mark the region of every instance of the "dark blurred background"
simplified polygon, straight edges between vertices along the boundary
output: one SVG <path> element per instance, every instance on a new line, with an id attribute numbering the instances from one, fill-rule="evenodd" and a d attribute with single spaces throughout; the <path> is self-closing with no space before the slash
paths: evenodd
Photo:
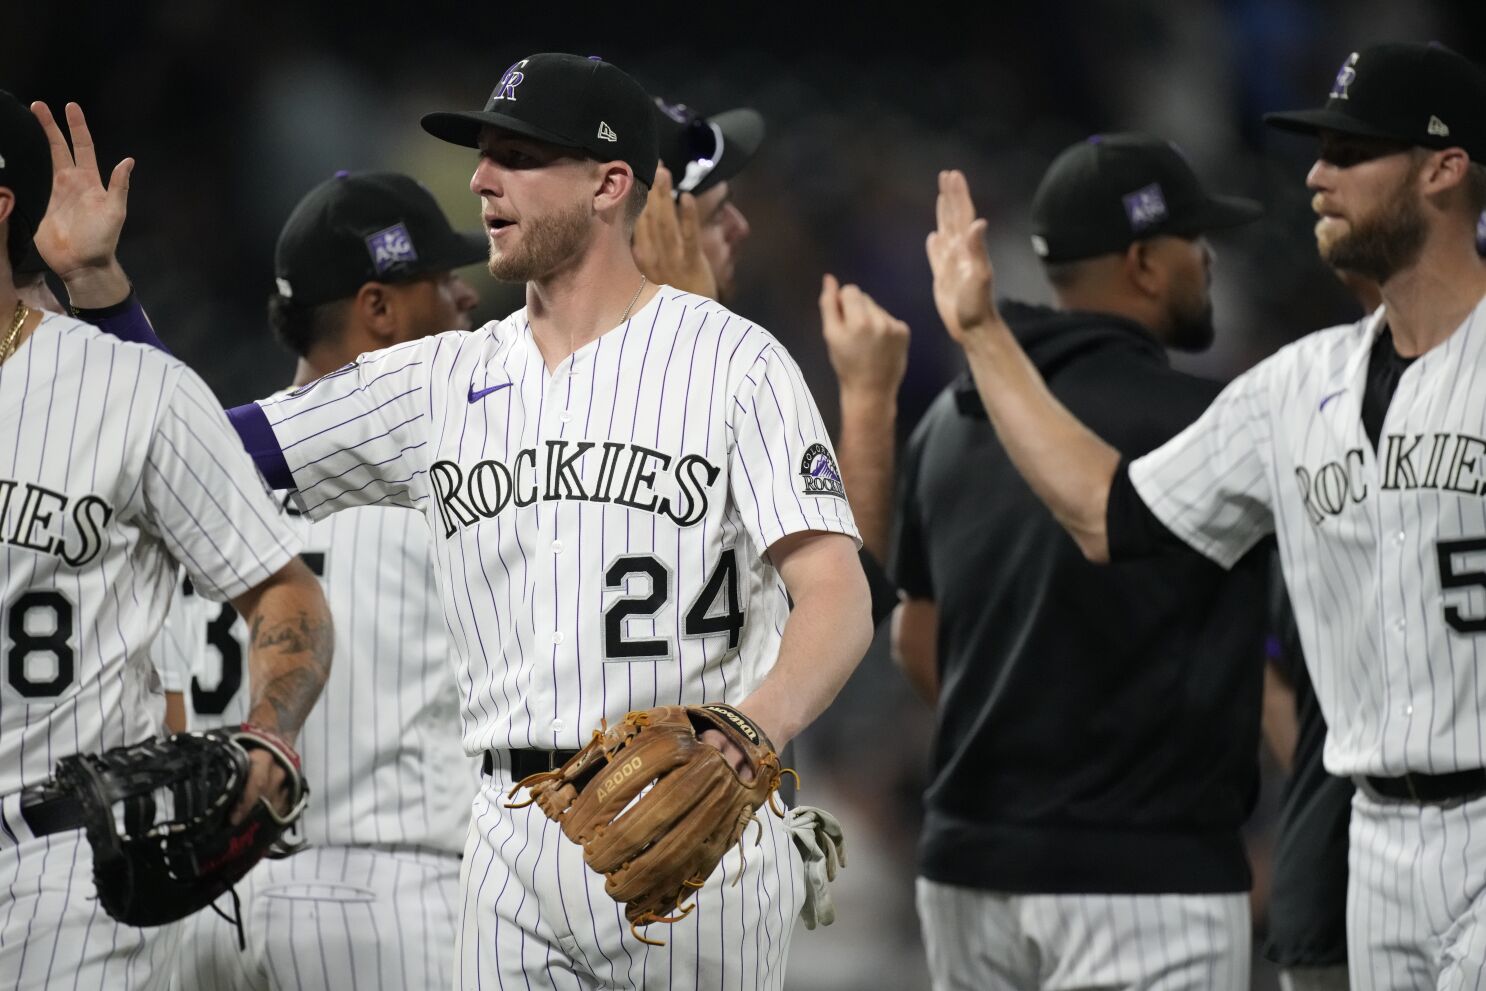
<path id="1" fill-rule="evenodd" d="M 473 155 L 425 136 L 416 122 L 425 110 L 478 108 L 509 63 L 538 50 L 603 55 L 658 94 L 708 113 L 748 104 L 765 114 L 770 133 L 757 159 L 732 186 L 753 233 L 742 253 L 734 308 L 780 335 L 803 365 L 829 422 L 834 420 L 835 388 L 819 335 L 816 300 L 823 271 L 860 284 L 912 327 L 914 338 L 900 421 L 905 434 L 959 364 L 934 315 L 922 242 L 932 223 L 936 170 L 962 167 L 990 227 L 1001 293 L 1044 301 L 1049 293 L 1027 241 L 1027 203 L 1041 171 L 1060 148 L 1093 132 L 1139 128 L 1176 140 L 1214 189 L 1256 197 L 1269 207 L 1264 221 L 1215 240 L 1218 345 L 1184 365 L 1226 379 L 1308 330 L 1355 318 L 1354 304 L 1315 259 L 1305 181 L 1313 144 L 1260 126 L 1262 111 L 1319 104 L 1348 51 L 1377 40 L 1439 40 L 1479 60 L 1486 56 L 1486 5 L 1477 0 L 1170 0 L 1013 0 L 959 16 L 936 4 L 900 5 L 889 16 L 864 5 L 650 6 L 365 1 L 357 4 L 175 0 L 93 3 L 7 1 L 0 33 L 0 87 L 54 107 L 75 99 L 87 110 L 105 170 L 126 154 L 137 158 L 121 255 L 163 337 L 232 405 L 286 385 L 294 362 L 269 337 L 264 318 L 274 237 L 296 199 L 336 169 L 401 169 L 424 180 L 457 223 L 478 228 L 478 204 L 467 188 Z M 789 985 L 805 989 L 927 987 L 912 898 L 912 855 L 930 719 L 877 645 L 831 712 L 801 740 L 802 800 L 837 810 L 847 825 L 852 863 L 836 885 L 840 922 L 795 940 Z M 1271 775 L 1252 824 L 1259 935 L 1275 784 Z M 522 304 L 520 287 L 497 285 L 477 267 L 467 275 L 482 294 L 481 319 L 497 318 Z M 1272 987 L 1272 975 L 1258 965 L 1255 987 Z"/>

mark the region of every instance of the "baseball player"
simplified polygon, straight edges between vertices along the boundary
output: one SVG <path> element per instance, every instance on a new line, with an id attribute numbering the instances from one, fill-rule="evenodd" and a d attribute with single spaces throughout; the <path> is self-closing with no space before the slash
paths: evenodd
<path id="1" fill-rule="evenodd" d="M 1269 548 L 1227 572 L 1193 552 L 1104 570 L 1084 560 L 1000 450 L 968 373 L 940 394 L 915 430 L 905 453 L 892 570 L 905 596 L 894 625 L 894 651 L 937 716 L 924 828 L 919 841 L 917 901 L 935 988 L 1159 987 L 1247 991 L 1250 974 L 1249 872 L 1241 831 L 1257 789 L 1257 748 Z M 1208 194 L 1184 157 L 1167 141 L 1140 134 L 1107 134 L 1076 143 L 1053 160 L 1032 200 L 1033 241 L 1058 298 L 1053 308 L 1003 301 L 1001 312 L 1056 397 L 1127 451 L 1150 451 L 1190 424 L 1219 393 L 1219 385 L 1171 369 L 1165 349 L 1203 351 L 1214 337 L 1207 234 L 1258 218 L 1256 202 Z"/>
<path id="2" fill-rule="evenodd" d="M 293 738 L 322 686 L 332 650 L 329 619 L 318 583 L 297 559 L 298 542 L 239 449 L 215 399 L 199 378 L 170 357 L 118 341 L 77 320 L 33 311 L 17 300 L 11 271 L 30 246 L 49 199 L 54 154 L 34 116 L 9 94 L 0 93 L 0 224 L 8 249 L 0 274 L 0 448 L 0 541 L 0 649 L 5 659 L 0 701 L 0 985 L 10 988 L 163 988 L 177 927 L 139 930 L 117 924 L 98 907 L 93 890 L 91 849 L 77 830 L 54 832 L 21 800 L 20 789 L 48 778 L 60 757 L 144 741 L 159 728 L 158 681 L 145 653 L 167 607 L 177 561 L 206 596 L 233 601 L 253 631 L 248 663 L 254 724 Z M 254 755 L 246 804 L 263 797 L 283 808 L 282 773 L 265 752 Z M 128 162 L 115 172 L 112 193 L 121 202 L 127 187 Z"/>
<path id="3" fill-rule="evenodd" d="M 1307 179 L 1318 218 L 1315 233 L 1323 262 L 1377 281 L 1384 305 L 1363 320 L 1309 335 L 1237 378 L 1196 423 L 1163 447 L 1130 463 L 1057 403 L 997 315 L 989 295 L 991 269 L 962 174 L 941 175 L 937 228 L 928 241 L 938 308 L 953 338 L 963 344 L 982 398 L 1003 444 L 1033 488 L 1092 560 L 1123 559 L 1182 544 L 1228 567 L 1268 533 L 1276 532 L 1306 660 L 1328 729 L 1323 758 L 1327 771 L 1354 779 L 1347 919 L 1350 982 L 1357 989 L 1474 987 L 1486 974 L 1486 829 L 1486 759 L 1479 716 L 1486 700 L 1474 657 L 1486 614 L 1481 567 L 1486 525 L 1480 500 L 1483 415 L 1474 373 L 1480 365 L 1486 270 L 1475 248 L 1476 223 L 1486 202 L 1486 72 L 1437 45 L 1383 44 L 1350 54 L 1337 73 L 1324 108 L 1270 116 L 1277 126 L 1319 133 L 1321 151 Z"/>
<path id="4" fill-rule="evenodd" d="M 515 780 L 562 763 L 605 720 L 664 702 L 718 700 L 737 704 L 781 747 L 828 704 L 865 650 L 869 635 L 865 582 L 854 560 L 856 533 L 824 427 L 797 368 L 771 335 L 713 302 L 648 282 L 635 265 L 629 241 L 657 160 L 653 105 L 636 82 L 602 60 L 546 53 L 518 61 L 502 76 L 484 110 L 427 115 L 427 131 L 481 152 L 470 187 L 481 198 L 493 275 L 527 284 L 527 307 L 472 333 L 451 332 L 371 353 L 299 390 L 230 413 L 271 485 L 293 489 L 312 521 L 355 505 L 405 506 L 423 511 L 456 657 L 467 752 L 482 756 L 485 772 L 464 851 L 456 985 L 778 987 L 802 888 L 800 857 L 778 819 L 765 814 L 757 844 L 732 850 L 696 896 L 697 910 L 660 934 L 664 947 L 640 942 L 577 848 L 538 809 L 505 807 Z"/>
<path id="5" fill-rule="evenodd" d="M 315 802 L 300 826 L 310 850 L 288 860 L 265 862 L 240 886 L 249 947 L 239 953 L 236 933 L 205 913 L 189 919 L 183 941 L 178 985 L 188 988 L 353 988 L 377 974 L 403 988 L 450 987 L 459 863 L 477 771 L 462 751 L 446 626 L 436 596 L 427 533 L 416 513 L 389 507 L 361 507 L 312 524 L 290 505 L 289 512 L 304 541 L 303 559 L 322 582 L 341 631 L 334 672 L 300 736 Z M 275 257 L 276 289 L 268 303 L 276 336 L 300 358 L 293 387 L 299 387 L 369 351 L 465 325 L 478 298 L 453 269 L 485 258 L 484 233 L 455 233 L 426 189 L 403 175 L 339 173 L 304 196 L 281 231 Z M 188 583 L 178 595 L 154 651 L 168 690 L 181 693 L 192 729 L 240 722 L 247 703 L 242 671 L 246 630 L 235 614 L 199 597 Z M 75 177 L 73 197 L 54 197 L 47 221 L 69 253 L 51 262 L 69 271 L 109 267 L 118 230 L 89 231 L 88 189 L 100 186 L 96 172 Z M 116 304 L 100 324 L 129 336 L 125 321 L 143 319 L 137 303 L 121 279 L 110 297 L 85 284 L 72 302 Z M 74 136 L 89 140 L 80 109 L 69 108 Z"/>

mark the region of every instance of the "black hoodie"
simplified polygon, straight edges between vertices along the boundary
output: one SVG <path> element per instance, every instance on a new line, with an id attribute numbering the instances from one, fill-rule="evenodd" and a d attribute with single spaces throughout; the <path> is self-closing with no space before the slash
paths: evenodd
<path id="1" fill-rule="evenodd" d="M 1255 799 L 1265 623 L 1266 553 L 1255 552 L 1228 573 L 1191 551 L 1107 567 L 1090 564 L 1016 471 L 997 440 L 967 372 L 938 398 L 915 430 L 904 459 L 892 570 L 909 597 L 935 600 L 939 609 L 938 657 L 941 692 L 918 868 L 929 880 L 999 891 L 1049 893 L 1203 893 L 1247 891 L 1251 881 L 1239 830 Z M 1141 326 L 1119 317 L 1005 303 L 1002 313 L 1059 400 L 1094 431 L 1131 459 L 1154 449 L 1197 418 L 1220 390 L 1216 383 L 1174 371 L 1160 345 Z"/>

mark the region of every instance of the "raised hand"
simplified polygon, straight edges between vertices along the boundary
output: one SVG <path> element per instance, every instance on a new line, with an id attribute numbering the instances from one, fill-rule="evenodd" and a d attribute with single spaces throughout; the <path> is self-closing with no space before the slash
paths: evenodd
<path id="1" fill-rule="evenodd" d="M 34 102 L 30 108 L 43 127 L 49 142 L 54 171 L 53 187 L 48 210 L 35 236 L 35 245 L 47 265 L 72 288 L 74 281 L 90 272 L 117 267 L 115 252 L 127 212 L 129 180 L 135 160 L 126 157 L 113 168 L 107 188 L 102 181 L 91 135 L 81 107 L 69 102 L 65 109 L 71 148 L 46 103 Z"/>
<path id="2" fill-rule="evenodd" d="M 933 293 L 937 309 L 951 337 L 963 346 L 967 337 L 1000 322 L 992 297 L 993 274 L 985 243 L 986 221 L 976 217 L 964 174 L 957 170 L 939 172 L 939 192 L 936 205 L 937 227 L 927 238 L 927 252 L 933 275 Z"/>
<path id="3" fill-rule="evenodd" d="M 823 278 L 819 301 L 823 333 L 831 363 L 835 371 L 843 393 L 860 393 L 895 397 L 906 370 L 909 335 L 908 325 L 890 314 L 869 295 L 854 285 L 840 286 L 834 276 L 827 274 Z"/>
<path id="4" fill-rule="evenodd" d="M 719 294 L 716 279 L 701 248 L 700 237 L 700 221 L 695 197 L 689 193 L 682 193 L 678 204 L 672 197 L 673 184 L 671 175 L 664 165 L 658 165 L 655 182 L 648 195 L 646 205 L 636 224 L 633 246 L 635 260 L 642 273 L 653 283 L 670 285 L 682 290 L 715 299 Z"/>

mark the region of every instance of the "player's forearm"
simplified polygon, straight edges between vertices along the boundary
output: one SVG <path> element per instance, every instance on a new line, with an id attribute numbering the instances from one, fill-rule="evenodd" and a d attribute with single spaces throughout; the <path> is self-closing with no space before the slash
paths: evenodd
<path id="1" fill-rule="evenodd" d="M 897 408 L 896 395 L 852 390 L 844 387 L 841 396 L 841 428 L 837 451 L 843 481 L 852 513 L 867 549 L 880 560 L 886 560 L 888 552 L 894 467 L 895 428 Z"/>
<path id="2" fill-rule="evenodd" d="M 784 627 L 776 663 L 759 687 L 737 706 L 762 726 L 776 747 L 780 749 L 820 715 L 839 692 L 869 647 L 872 636 L 869 589 L 849 539 L 836 535 L 818 535 L 815 545 L 801 547 L 792 561 L 782 570 L 795 605 Z"/>
<path id="3" fill-rule="evenodd" d="M 937 607 L 931 600 L 905 599 L 893 613 L 891 628 L 892 657 L 916 693 L 931 707 L 936 706 L 939 692 L 937 657 Z"/>
<path id="4" fill-rule="evenodd" d="M 1119 452 L 1082 424 L 1050 393 L 1043 378 L 1003 323 L 997 323 L 967 338 L 965 351 L 979 394 L 1000 441 L 1020 473 L 1090 560 L 1101 563 L 1109 561 L 1106 517 L 1109 493 L 1120 459 Z"/>
<path id="5" fill-rule="evenodd" d="M 319 583 L 311 572 L 296 558 L 263 584 L 234 600 L 249 629 L 249 668 L 252 691 L 249 721 L 293 740 L 322 690 L 329 672 L 333 645 L 333 633 L 329 612 Z"/>

